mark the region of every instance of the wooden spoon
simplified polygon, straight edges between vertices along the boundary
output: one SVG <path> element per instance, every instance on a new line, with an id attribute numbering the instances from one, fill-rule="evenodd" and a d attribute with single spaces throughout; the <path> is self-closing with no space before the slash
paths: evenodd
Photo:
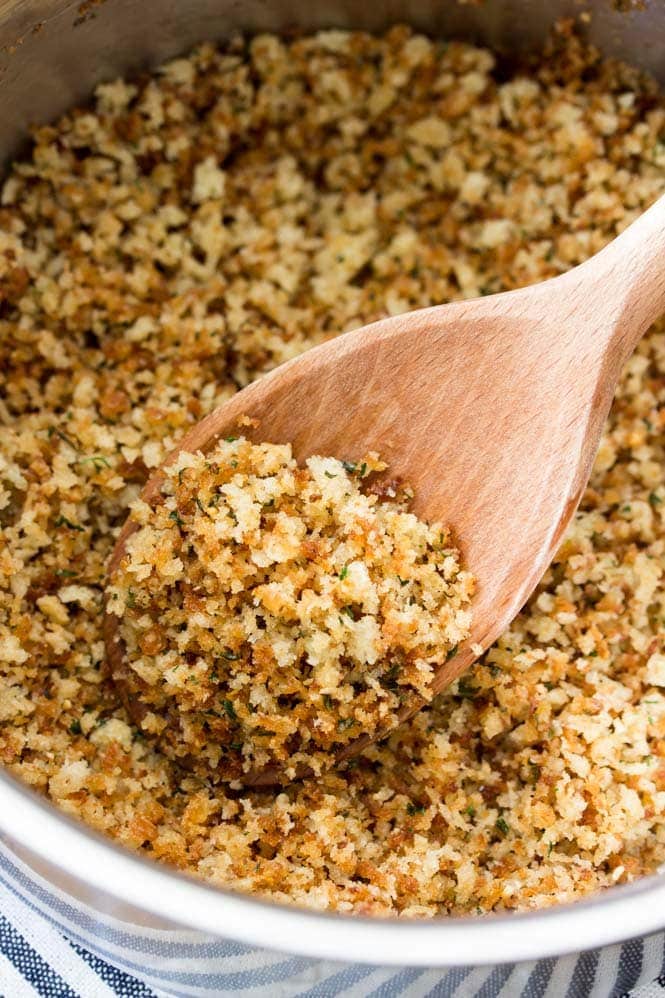
<path id="1" fill-rule="evenodd" d="M 186 433 L 166 463 L 182 451 L 208 450 L 219 437 L 239 432 L 259 441 L 290 442 L 299 461 L 315 453 L 353 460 L 374 449 L 389 463 L 391 473 L 415 487 L 414 511 L 425 520 L 451 523 L 467 566 L 478 579 L 470 637 L 454 657 L 439 667 L 431 684 L 435 693 L 443 689 L 500 635 L 525 603 L 554 555 L 586 485 L 621 369 L 642 334 L 665 310 L 665 196 L 600 253 L 560 277 L 515 291 L 420 310 L 379 321 L 330 341 L 277 368 L 230 399 Z M 122 651 L 116 635 L 117 617 L 106 614 L 105 631 L 111 675 L 122 662 Z M 119 537 L 109 568 L 117 567 L 134 526 L 129 520 Z M 162 477 L 159 471 L 146 484 L 143 495 L 149 500 L 159 489 Z M 365 735 L 346 749 L 340 759 L 359 752 L 372 740 Z M 250 780 L 254 785 L 274 783 L 275 773 L 264 773 Z M 245 416 L 256 422 L 250 427 L 238 422 Z"/>

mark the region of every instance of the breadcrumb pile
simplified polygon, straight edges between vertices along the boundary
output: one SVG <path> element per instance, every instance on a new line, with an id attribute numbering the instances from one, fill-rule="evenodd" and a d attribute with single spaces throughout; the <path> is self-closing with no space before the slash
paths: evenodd
<path id="1" fill-rule="evenodd" d="M 204 454 L 181 452 L 168 470 L 155 498 L 133 504 L 132 525 L 118 568 L 111 574 L 106 604 L 119 653 L 111 675 L 140 731 L 159 736 L 162 749 L 201 777 L 231 781 L 270 770 L 278 781 L 329 768 L 337 753 L 364 734 L 379 735 L 396 726 L 400 712 L 432 699 L 430 685 L 435 666 L 444 663 L 468 635 L 474 578 L 462 570 L 448 533 L 440 524 L 428 525 L 408 511 L 410 493 L 402 491 L 378 501 L 385 485 L 374 475 L 387 467 L 374 453 L 357 463 L 312 456 L 299 468 L 288 445 L 254 444 L 242 437 L 228 437 Z"/>
<path id="2" fill-rule="evenodd" d="M 91 105 L 35 130 L 33 151 L 11 168 L 2 188 L 0 210 L 0 757 L 4 765 L 63 809 L 132 848 L 220 885 L 321 909 L 412 917 L 539 907 L 577 898 L 652 871 L 665 859 L 665 447 L 665 325 L 656 323 L 625 367 L 589 488 L 553 565 L 523 613 L 470 673 L 344 773 L 328 772 L 276 792 L 235 791 L 178 767 L 137 728 L 102 675 L 102 603 L 106 566 L 115 538 L 145 480 L 188 427 L 244 384 L 316 342 L 386 314 L 523 285 L 564 272 L 603 246 L 662 193 L 665 182 L 665 104 L 654 83 L 624 65 L 603 60 L 562 24 L 542 56 L 518 68 L 477 47 L 431 40 L 399 26 L 380 37 L 334 31 L 298 38 L 236 38 L 220 51 L 208 44 L 140 79 L 102 84 Z"/>

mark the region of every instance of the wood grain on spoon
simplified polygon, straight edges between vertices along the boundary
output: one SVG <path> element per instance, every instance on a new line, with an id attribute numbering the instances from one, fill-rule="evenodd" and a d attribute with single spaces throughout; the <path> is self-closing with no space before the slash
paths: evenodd
<path id="1" fill-rule="evenodd" d="M 463 672 L 475 658 L 471 645 L 487 649 L 524 605 L 552 558 L 585 488 L 622 366 L 649 325 L 665 311 L 665 197 L 661 199 L 617 239 L 589 261 L 559 277 L 520 290 L 425 309 L 379 321 L 313 349 L 253 383 L 205 418 L 182 438 L 168 463 L 181 451 L 208 450 L 218 438 L 239 431 L 251 439 L 291 443 L 299 461 L 315 453 L 353 460 L 374 449 L 390 464 L 390 473 L 408 481 L 415 489 L 414 511 L 427 521 L 442 520 L 453 526 L 466 565 L 478 579 L 470 637 L 455 657 L 438 667 L 432 685 L 437 693 Z M 122 657 L 114 616 L 106 614 L 105 634 L 111 674 Z M 128 520 L 119 538 L 110 563 L 111 571 L 118 565 L 134 525 Z M 159 470 L 145 486 L 143 497 L 149 500 L 160 490 Z M 371 739 L 359 738 L 338 759 L 360 752 Z M 274 783 L 274 772 L 253 776 L 253 785 Z"/>

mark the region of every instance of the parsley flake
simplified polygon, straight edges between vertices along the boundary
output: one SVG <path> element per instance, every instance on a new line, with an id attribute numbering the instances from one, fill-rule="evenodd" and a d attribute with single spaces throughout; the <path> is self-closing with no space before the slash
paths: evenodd
<path id="1" fill-rule="evenodd" d="M 59 515 L 55 522 L 55 527 L 57 528 L 62 526 L 66 526 L 70 529 L 81 532 L 84 532 L 85 528 L 81 525 L 73 522 L 63 515 Z"/>
<path id="2" fill-rule="evenodd" d="M 222 704 L 226 713 L 229 718 L 233 720 L 237 720 L 237 716 L 232 700 L 227 699 L 222 700 Z"/>
<path id="3" fill-rule="evenodd" d="M 406 809 L 408 814 L 412 816 L 419 814 L 423 814 L 427 807 L 423 804 L 417 804 L 413 802 L 409 802 Z"/>
<path id="4" fill-rule="evenodd" d="M 85 457 L 78 459 L 78 464 L 92 463 L 96 471 L 99 471 L 104 468 L 111 468 L 111 463 L 104 455 L 93 455 L 91 456 Z"/>

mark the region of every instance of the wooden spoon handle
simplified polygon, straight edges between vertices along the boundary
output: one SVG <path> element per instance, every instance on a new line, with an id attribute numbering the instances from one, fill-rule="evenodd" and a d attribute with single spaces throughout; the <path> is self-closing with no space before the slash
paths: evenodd
<path id="1" fill-rule="evenodd" d="M 577 270 L 587 286 L 588 301 L 595 301 L 596 308 L 608 315 L 608 331 L 612 346 L 624 361 L 628 358 L 646 329 L 665 312 L 665 196 L 662 196 L 644 213 L 611 243 Z"/>

